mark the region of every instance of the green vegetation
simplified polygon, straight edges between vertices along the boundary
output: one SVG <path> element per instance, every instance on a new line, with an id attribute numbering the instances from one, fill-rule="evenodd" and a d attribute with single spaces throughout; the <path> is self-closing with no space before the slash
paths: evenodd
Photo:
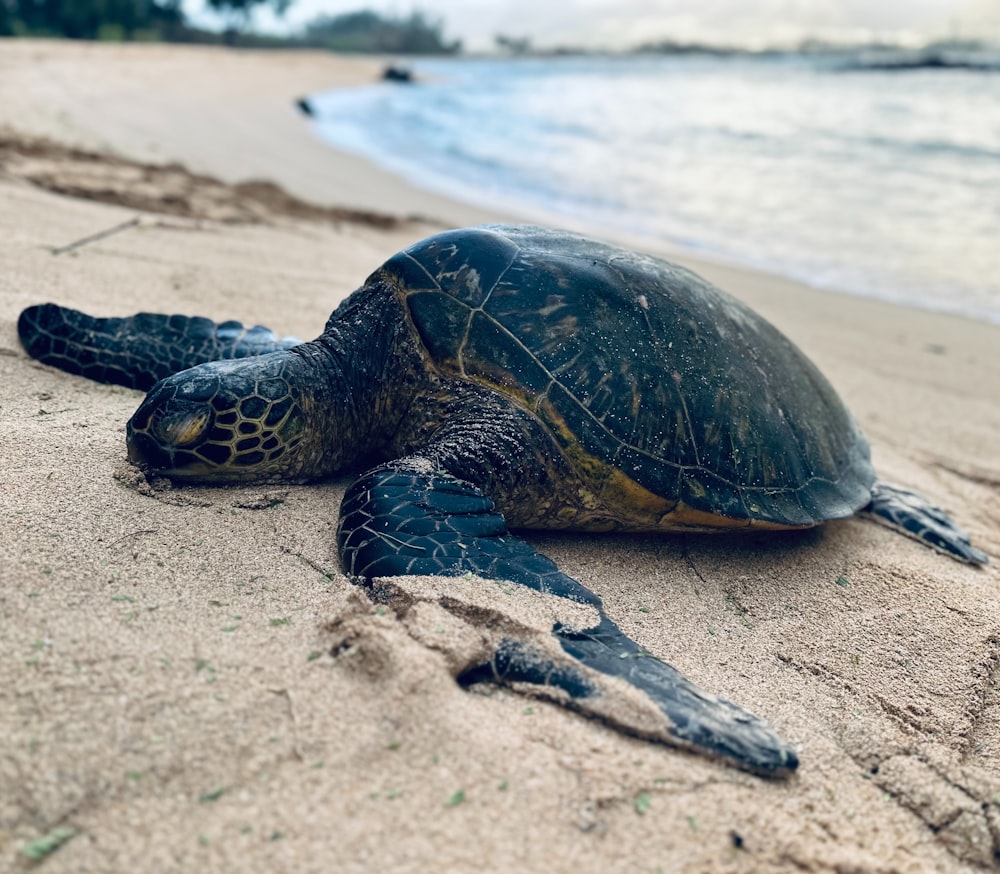
<path id="1" fill-rule="evenodd" d="M 179 0 L 49 0 L 0 0 L 0 35 L 66 36 L 71 38 L 109 40 L 174 38 L 174 34 L 183 28 L 183 19 Z"/>
<path id="2" fill-rule="evenodd" d="M 225 29 L 222 34 L 195 28 L 185 19 L 180 0 L 0 0 L 0 36 L 52 36 L 109 41 L 138 40 L 236 44 L 246 46 L 301 47 L 323 48 L 343 52 L 398 54 L 455 54 L 461 50 L 461 42 L 445 40 L 442 22 L 415 10 L 407 16 L 382 15 L 368 9 L 334 16 L 324 15 L 315 19 L 299 34 L 286 37 L 249 33 L 253 10 L 267 4 L 278 16 L 283 14 L 294 0 L 207 0 L 208 7 L 219 16 Z"/>
<path id="3" fill-rule="evenodd" d="M 39 862 L 46 858 L 78 833 L 75 828 L 64 826 L 57 826 L 44 835 L 22 846 L 20 852 L 26 857 L 35 862 Z"/>
<path id="4" fill-rule="evenodd" d="M 383 16 L 369 9 L 332 16 L 319 16 L 305 28 L 304 39 L 307 44 L 340 52 L 437 55 L 458 53 L 461 49 L 461 41 L 447 42 L 443 34 L 443 22 L 429 19 L 422 13 L 416 10 L 406 17 Z"/>
<path id="5" fill-rule="evenodd" d="M 181 0 L 0 0 L 0 36 L 64 37 L 114 42 L 126 40 L 220 44 L 265 48 L 315 48 L 341 52 L 393 55 L 452 55 L 462 53 L 462 41 L 444 36 L 444 21 L 416 9 L 406 15 L 386 14 L 363 8 L 337 15 L 320 15 L 289 36 L 252 31 L 253 11 L 266 5 L 281 17 L 295 0 L 206 0 L 206 7 L 216 14 L 224 31 L 207 30 L 186 19 Z M 910 69 L 921 65 L 996 68 L 992 61 L 969 60 L 966 55 L 991 48 L 990 42 L 957 38 L 933 42 L 897 61 L 891 57 L 886 63 L 895 68 Z M 665 36 L 620 50 L 622 54 L 703 55 L 738 55 L 761 56 L 788 53 L 788 48 L 753 49 L 746 46 L 691 42 Z M 497 33 L 493 42 L 498 53 L 514 56 L 552 56 L 606 53 L 602 50 L 573 45 L 535 48 L 529 36 Z M 808 54 L 852 55 L 860 47 L 891 52 L 901 48 L 895 44 L 873 42 L 848 45 L 805 38 L 793 52 Z"/>
<path id="6" fill-rule="evenodd" d="M 445 804 L 446 807 L 454 807 L 463 803 L 466 797 L 464 790 L 458 790 L 446 799 Z"/>
<path id="7" fill-rule="evenodd" d="M 268 4 L 272 6 L 277 15 L 282 16 L 291 4 L 292 0 L 207 0 L 208 5 L 226 21 L 226 42 L 233 42 L 237 33 L 242 33 L 248 28 L 254 7 Z"/>

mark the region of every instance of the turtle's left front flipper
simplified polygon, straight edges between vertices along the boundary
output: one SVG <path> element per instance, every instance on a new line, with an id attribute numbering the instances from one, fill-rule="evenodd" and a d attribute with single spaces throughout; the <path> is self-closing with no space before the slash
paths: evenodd
<path id="1" fill-rule="evenodd" d="M 19 337 L 29 355 L 46 364 L 100 382 L 147 390 L 158 381 L 195 365 L 214 360 L 250 357 L 298 345 L 300 341 L 290 337 L 280 338 L 263 326 L 246 327 L 236 321 L 217 323 L 208 318 L 144 313 L 122 318 L 97 318 L 76 310 L 50 303 L 29 307 L 22 312 L 18 321 Z"/>
<path id="2" fill-rule="evenodd" d="M 365 579 L 404 575 L 459 575 L 469 572 L 488 578 L 507 580 L 597 608 L 600 619 L 593 627 L 575 630 L 559 623 L 551 630 L 563 653 L 572 658 L 548 657 L 527 641 L 505 638 L 490 662 L 465 672 L 463 682 L 484 678 L 561 688 L 574 710 L 608 719 L 607 696 L 614 694 L 614 685 L 601 681 L 600 674 L 621 678 L 647 695 L 666 719 L 658 730 L 649 734 L 678 745 L 721 757 L 756 773 L 776 776 L 792 772 L 799 764 L 795 752 L 777 737 L 762 720 L 726 701 L 704 693 L 671 666 L 649 654 L 628 637 L 604 614 L 600 599 L 521 539 L 511 535 L 492 501 L 471 484 L 413 460 L 371 470 L 348 489 L 342 507 L 337 541 L 346 573 Z"/>

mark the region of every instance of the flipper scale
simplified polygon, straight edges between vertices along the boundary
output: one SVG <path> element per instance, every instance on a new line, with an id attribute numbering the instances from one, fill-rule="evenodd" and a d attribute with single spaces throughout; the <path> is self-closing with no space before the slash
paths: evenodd
<path id="1" fill-rule="evenodd" d="M 907 489 L 878 480 L 872 486 L 871 502 L 858 513 L 873 519 L 954 558 L 967 563 L 980 565 L 989 563 L 989 556 L 971 544 L 969 535 L 952 520 L 944 511 L 930 503 L 926 498 Z"/>

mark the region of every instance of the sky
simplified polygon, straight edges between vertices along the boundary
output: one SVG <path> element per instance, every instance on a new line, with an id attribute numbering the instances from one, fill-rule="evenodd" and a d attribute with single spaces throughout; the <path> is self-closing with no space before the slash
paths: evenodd
<path id="1" fill-rule="evenodd" d="M 807 36 L 855 41 L 873 38 L 920 40 L 954 35 L 984 37 L 1000 41 L 1000 0 L 414 0 L 294 0 L 283 22 L 276 25 L 273 15 L 261 15 L 257 22 L 261 29 L 287 31 L 320 14 L 333 15 L 365 8 L 395 15 L 407 15 L 415 9 L 443 21 L 448 39 L 462 38 L 466 50 L 491 49 L 496 34 L 530 38 L 536 47 L 571 45 L 612 49 L 665 39 L 755 46 L 793 43 Z M 202 0 L 187 0 L 186 8 L 196 11 Z"/>

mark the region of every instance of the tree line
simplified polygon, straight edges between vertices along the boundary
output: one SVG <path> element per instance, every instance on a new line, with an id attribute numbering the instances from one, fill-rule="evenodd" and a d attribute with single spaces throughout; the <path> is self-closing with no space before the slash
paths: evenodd
<path id="1" fill-rule="evenodd" d="M 461 50 L 461 40 L 447 41 L 443 34 L 442 21 L 430 19 L 417 10 L 405 17 L 382 16 L 370 9 L 333 16 L 319 16 L 305 27 L 303 38 L 308 44 L 344 52 L 362 52 L 388 54 L 455 54 Z"/>
<path id="2" fill-rule="evenodd" d="M 461 51 L 461 41 L 446 39 L 443 22 L 416 11 L 405 16 L 385 15 L 365 9 L 338 15 L 323 15 L 308 23 L 299 33 L 286 37 L 258 34 L 249 31 L 254 9 L 259 6 L 268 6 L 281 16 L 293 0 L 208 0 L 209 6 L 219 15 L 224 26 L 221 34 L 196 27 L 186 19 L 179 0 L 0 0 L 0 36 L 61 36 L 75 39 L 124 40 L 155 40 L 189 42 L 226 42 L 230 44 L 325 48 L 335 51 L 393 54 L 453 54 Z"/>

